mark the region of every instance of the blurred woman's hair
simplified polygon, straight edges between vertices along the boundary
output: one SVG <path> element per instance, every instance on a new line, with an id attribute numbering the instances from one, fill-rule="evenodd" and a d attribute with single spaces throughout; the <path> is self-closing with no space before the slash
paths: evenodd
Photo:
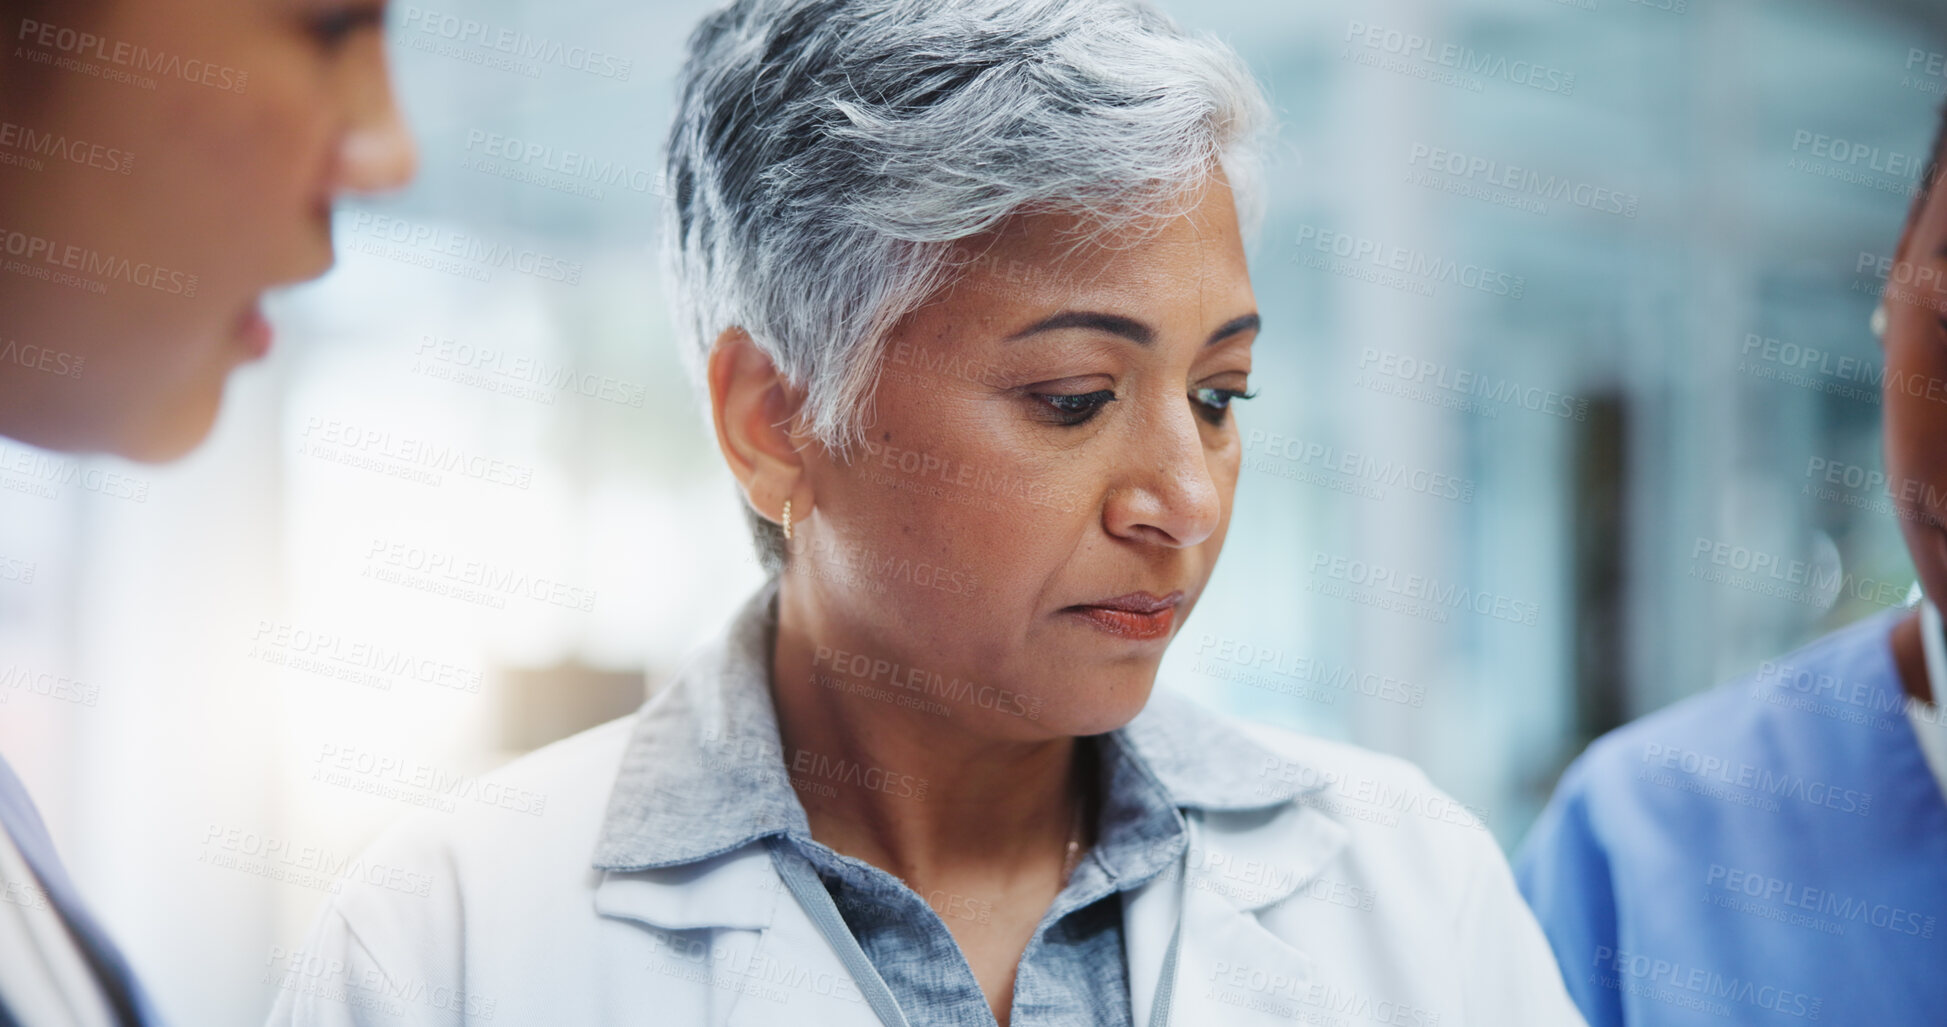
<path id="1" fill-rule="evenodd" d="M 1188 205 L 1183 198 L 1219 168 L 1232 188 L 1247 241 L 1262 219 L 1261 152 L 1272 119 L 1259 87 L 1235 51 L 1209 34 L 1188 34 L 1141 0 L 738 0 L 704 18 L 690 37 L 668 144 L 663 256 L 684 363 L 707 412 L 706 356 L 722 331 L 740 326 L 804 397 L 807 429 L 840 459 L 850 459 L 863 441 L 884 344 L 895 324 L 981 255 L 955 242 L 991 230 L 1011 215 L 1029 211 L 1073 214 L 1091 228 L 1078 247 L 1122 231 L 1140 234 Z M 781 531 L 746 507 L 765 570 L 774 575 L 786 559 Z"/>

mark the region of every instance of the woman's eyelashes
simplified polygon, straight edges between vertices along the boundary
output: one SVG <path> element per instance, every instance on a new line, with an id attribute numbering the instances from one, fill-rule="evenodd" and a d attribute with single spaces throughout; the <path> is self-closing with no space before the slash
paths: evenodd
<path id="1" fill-rule="evenodd" d="M 1117 398 L 1111 390 L 1098 390 L 1087 393 L 1071 394 L 1035 394 L 1054 414 L 1054 422 L 1064 426 L 1076 426 L 1088 421 L 1104 406 Z"/>
<path id="2" fill-rule="evenodd" d="M 1065 427 L 1078 426 L 1091 420 L 1103 407 L 1117 399 L 1113 391 L 1104 389 L 1085 393 L 1063 394 L 1033 394 L 1045 407 L 1053 412 L 1053 422 Z M 1222 426 L 1226 420 L 1231 400 L 1253 398 L 1257 392 L 1222 388 L 1203 387 L 1192 390 L 1189 397 L 1201 417 L 1214 426 Z"/>
<path id="3" fill-rule="evenodd" d="M 315 12 L 307 18 L 307 29 L 321 48 L 328 52 L 333 52 L 341 48 L 353 35 L 366 30 L 382 30 L 385 20 L 385 6 L 382 2 L 349 5 Z"/>
<path id="4" fill-rule="evenodd" d="M 1205 387 L 1193 390 L 1191 396 L 1205 420 L 1215 426 L 1220 426 L 1226 421 L 1230 401 L 1241 399 L 1247 400 L 1253 398 L 1258 394 L 1254 391 L 1242 391 L 1230 389 Z"/>

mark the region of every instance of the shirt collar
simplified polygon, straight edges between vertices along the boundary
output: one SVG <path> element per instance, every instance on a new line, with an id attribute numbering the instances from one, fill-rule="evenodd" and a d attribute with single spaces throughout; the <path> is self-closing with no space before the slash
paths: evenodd
<path id="1" fill-rule="evenodd" d="M 774 833 L 809 837 L 807 816 L 789 781 L 768 680 L 777 622 L 778 579 L 770 579 L 752 594 L 720 633 L 696 649 L 665 687 L 640 710 L 609 799 L 592 865 L 601 870 L 631 871 L 688 864 L 727 853 Z M 1287 773 L 1267 773 L 1290 764 L 1188 699 L 1158 689 L 1142 712 L 1103 745 L 1108 806 L 1245 810 L 1280 804 L 1309 789 Z"/>

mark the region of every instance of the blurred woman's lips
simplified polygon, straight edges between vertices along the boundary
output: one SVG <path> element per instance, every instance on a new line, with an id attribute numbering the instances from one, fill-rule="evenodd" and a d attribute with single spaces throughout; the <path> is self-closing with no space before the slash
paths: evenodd
<path id="1" fill-rule="evenodd" d="M 1061 612 L 1071 613 L 1097 628 L 1115 636 L 1143 640 L 1166 637 L 1173 628 L 1175 613 L 1183 597 L 1182 590 L 1175 590 L 1164 597 L 1145 592 L 1136 592 L 1095 603 L 1066 607 Z"/>
<path id="2" fill-rule="evenodd" d="M 234 336 L 252 360 L 266 356 L 272 344 L 272 329 L 261 310 L 259 299 L 253 298 L 239 314 L 234 327 Z"/>

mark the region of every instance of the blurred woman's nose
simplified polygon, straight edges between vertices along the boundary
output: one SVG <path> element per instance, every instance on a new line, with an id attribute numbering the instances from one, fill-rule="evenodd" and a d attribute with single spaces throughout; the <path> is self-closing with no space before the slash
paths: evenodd
<path id="1" fill-rule="evenodd" d="M 349 122 L 338 146 L 336 187 L 342 191 L 379 192 L 398 188 L 409 182 L 417 170 L 416 147 L 392 89 L 384 57 L 376 54 L 354 88 Z"/>
<path id="2" fill-rule="evenodd" d="M 1107 528 L 1111 535 L 1185 549 L 1207 540 L 1221 524 L 1225 497 L 1210 465 L 1214 455 L 1205 442 L 1196 417 L 1179 394 L 1174 412 L 1152 419 L 1153 430 L 1144 432 L 1133 444 L 1118 487 L 1111 492 L 1104 513 Z"/>

